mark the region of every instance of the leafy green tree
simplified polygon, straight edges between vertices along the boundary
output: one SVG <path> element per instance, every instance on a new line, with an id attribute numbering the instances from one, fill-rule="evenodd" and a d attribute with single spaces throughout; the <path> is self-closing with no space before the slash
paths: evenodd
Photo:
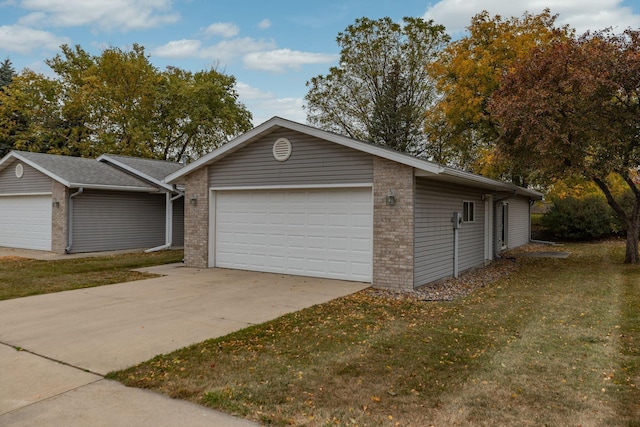
<path id="1" fill-rule="evenodd" d="M 0 65 L 0 93 L 11 83 L 16 74 L 11 62 L 9 58 L 6 58 Z M 13 149 L 13 144 L 9 132 L 2 132 L 0 129 L 0 158 L 4 157 L 8 153 Z"/>
<path id="2" fill-rule="evenodd" d="M 235 78 L 221 73 L 213 69 L 193 73 L 170 66 L 163 74 L 159 89 L 159 96 L 156 120 L 156 139 L 162 142 L 162 158 L 178 160 L 184 155 L 191 157 L 198 157 L 210 150 L 224 144 L 229 138 L 251 129 L 251 114 L 238 100 L 238 95 L 235 89 Z"/>
<path id="3" fill-rule="evenodd" d="M 448 146 L 447 158 L 438 160 L 494 178 L 511 179 L 521 185 L 525 184 L 521 179 L 522 171 L 516 170 L 495 152 L 495 141 L 499 133 L 495 122 L 488 109 L 489 97 L 498 89 L 502 76 L 508 72 L 513 62 L 524 56 L 533 48 L 570 36 L 571 30 L 567 27 L 558 28 L 555 23 L 557 17 L 547 9 L 539 15 L 525 14 L 520 18 L 504 19 L 498 15 L 492 17 L 486 10 L 473 17 L 467 29 L 468 35 L 451 43 L 439 53 L 438 60 L 427 63 L 428 74 L 437 81 L 437 88 L 441 96 L 427 113 L 426 130 L 432 140 L 444 140 Z"/>
<path id="4" fill-rule="evenodd" d="M 58 153 L 64 153 L 67 146 L 64 134 L 64 125 L 61 114 L 61 105 L 59 101 L 60 82 L 29 70 L 25 70 L 14 78 L 12 83 L 0 93 L 0 139 L 6 141 L 8 146 L 12 149 Z"/>
<path id="5" fill-rule="evenodd" d="M 161 82 L 160 73 L 150 62 L 142 46 L 134 44 L 131 50 L 124 51 L 118 48 L 109 48 L 102 53 L 85 73 L 83 91 L 83 104 L 88 107 L 90 128 L 94 139 L 100 142 L 99 151 L 144 157 L 157 157 L 156 149 L 157 143 L 154 139 L 154 119 L 158 97 L 157 85 Z M 100 154 L 93 151 L 92 155 Z"/>
<path id="6" fill-rule="evenodd" d="M 499 149 L 516 165 L 526 165 L 535 169 L 548 179 L 580 176 L 593 181 L 605 196 L 608 203 L 624 225 L 627 233 L 625 263 L 639 263 L 638 240 L 640 229 L 640 192 L 637 169 L 640 164 L 640 49 L 640 31 L 628 30 L 623 34 L 615 34 L 610 31 L 587 34 L 581 37 L 562 40 L 533 49 L 527 56 L 520 59 L 503 79 L 499 90 L 494 93 L 490 105 L 491 113 L 500 125 Z M 614 192 L 610 179 L 612 173 L 624 181 L 632 195 L 632 202 L 629 209 Z"/>
<path id="7" fill-rule="evenodd" d="M 89 157 L 107 153 L 177 160 L 184 154 L 198 156 L 223 144 L 233 137 L 251 127 L 251 115 L 238 100 L 234 78 L 213 70 L 192 73 L 171 67 L 161 72 L 151 64 L 142 46 L 134 44 L 131 50 L 108 48 L 99 56 L 91 56 L 79 46 L 72 48 L 66 45 L 61 47 L 62 52 L 46 62 L 56 74 L 56 78 L 49 78 L 25 69 L 0 96 L 0 137 L 11 141 L 12 146 L 19 149 Z"/>
<path id="8" fill-rule="evenodd" d="M 359 18 L 336 37 L 341 50 L 339 66 L 330 68 L 329 73 L 312 78 L 307 84 L 309 90 L 305 98 L 307 102 L 307 120 L 318 127 L 413 154 L 420 154 L 424 151 L 426 143 L 424 132 L 424 113 L 434 100 L 435 94 L 434 85 L 425 70 L 425 64 L 433 61 L 437 53 L 449 39 L 443 26 L 417 18 L 404 18 L 402 24 L 393 22 L 389 17 L 376 20 Z"/>

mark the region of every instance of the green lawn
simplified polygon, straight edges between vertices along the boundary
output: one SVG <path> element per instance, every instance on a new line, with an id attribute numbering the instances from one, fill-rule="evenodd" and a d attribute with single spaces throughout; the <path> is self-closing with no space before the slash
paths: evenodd
<path id="1" fill-rule="evenodd" d="M 477 426 L 640 426 L 640 267 L 622 265 L 624 248 L 619 242 L 565 246 L 573 255 L 567 259 L 517 258 L 517 272 L 454 302 L 426 302 L 387 298 L 365 291 L 321 305 L 162 356 L 125 371 L 109 375 L 129 385 L 146 388 L 267 424 L 281 425 L 426 426 L 472 425 Z"/>
<path id="2" fill-rule="evenodd" d="M 64 260 L 45 261 L 16 257 L 0 257 L 0 300 L 81 288 L 85 288 L 148 278 L 154 276 L 130 271 L 132 269 L 182 261 L 184 251 L 178 250 L 149 253 L 131 253 L 90 258 L 76 258 Z"/>

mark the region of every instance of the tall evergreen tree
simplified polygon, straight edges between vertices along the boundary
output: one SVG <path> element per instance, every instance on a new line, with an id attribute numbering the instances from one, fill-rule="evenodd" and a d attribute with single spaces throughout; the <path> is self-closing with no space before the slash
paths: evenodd
<path id="1" fill-rule="evenodd" d="M 16 74 L 16 73 L 9 58 L 6 58 L 0 65 L 0 88 L 7 86 L 12 82 L 13 78 Z"/>

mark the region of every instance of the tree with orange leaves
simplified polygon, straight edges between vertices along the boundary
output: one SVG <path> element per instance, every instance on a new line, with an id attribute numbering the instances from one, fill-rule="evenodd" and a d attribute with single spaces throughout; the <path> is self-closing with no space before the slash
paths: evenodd
<path id="1" fill-rule="evenodd" d="M 640 164 L 640 30 L 628 30 L 622 34 L 605 31 L 557 41 L 535 48 L 514 64 L 509 73 L 502 78 L 500 88 L 493 94 L 489 109 L 499 131 L 498 149 L 515 167 L 535 169 L 544 177 L 561 179 L 570 176 L 581 176 L 594 182 L 606 197 L 607 201 L 625 227 L 627 233 L 625 263 L 639 263 L 638 240 L 640 229 L 640 188 L 637 182 L 637 171 Z M 611 174 L 618 175 L 626 184 L 633 197 L 633 203 L 627 209 L 616 195 L 608 178 Z"/>
<path id="2" fill-rule="evenodd" d="M 425 130 L 431 142 L 445 140 L 447 148 L 443 156 L 440 143 L 432 146 L 437 152 L 431 153 L 433 159 L 496 178 L 520 180 L 521 172 L 513 170 L 495 150 L 495 141 L 498 135 L 497 126 L 488 109 L 488 101 L 494 91 L 498 89 L 502 76 L 508 73 L 514 61 L 526 55 L 533 47 L 549 44 L 554 40 L 568 37 L 571 33 L 569 27 L 556 27 L 556 17 L 547 9 L 539 15 L 525 14 L 520 18 L 504 19 L 498 15 L 492 17 L 485 11 L 473 17 L 467 29 L 468 35 L 448 45 L 440 54 L 437 61 L 427 64 L 428 73 L 437 81 L 437 89 L 442 96 L 427 113 Z"/>

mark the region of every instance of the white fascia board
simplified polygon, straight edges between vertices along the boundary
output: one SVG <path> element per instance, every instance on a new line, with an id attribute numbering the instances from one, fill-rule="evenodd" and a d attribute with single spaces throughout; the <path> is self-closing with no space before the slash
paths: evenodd
<path id="1" fill-rule="evenodd" d="M 518 186 L 471 173 L 447 167 L 445 167 L 442 175 L 461 179 L 471 183 L 481 184 L 481 186 L 490 188 L 496 191 L 516 192 L 516 194 L 526 196 L 535 200 L 541 200 L 543 197 L 542 193 L 529 189 Z"/>
<path id="2" fill-rule="evenodd" d="M 12 151 L 0 162 L 0 166 L 6 161 L 10 158 L 14 158 L 21 161 L 26 164 L 35 169 L 54 180 L 67 187 L 70 187 L 70 183 L 66 180 L 58 176 L 47 169 L 43 168 L 38 164 L 22 156 L 18 153 Z"/>
<path id="3" fill-rule="evenodd" d="M 110 155 L 103 154 L 97 158 L 97 161 L 102 162 L 109 163 L 115 165 L 120 168 L 125 170 L 131 174 L 148 181 L 161 187 L 168 191 L 172 191 L 174 190 L 172 186 L 156 179 L 136 169 L 109 156 Z"/>
<path id="4" fill-rule="evenodd" d="M 135 192 L 160 193 L 159 188 L 147 187 L 117 186 L 108 185 L 90 184 L 74 183 L 70 183 L 68 188 L 80 188 L 92 190 L 122 191 Z"/>

